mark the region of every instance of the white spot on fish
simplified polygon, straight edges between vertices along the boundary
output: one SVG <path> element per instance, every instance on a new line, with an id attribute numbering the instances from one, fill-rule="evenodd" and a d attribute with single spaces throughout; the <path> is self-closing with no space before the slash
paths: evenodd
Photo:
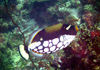
<path id="1" fill-rule="evenodd" d="M 73 39 L 74 41 L 75 35 L 63 35 L 64 42 L 66 40 L 68 40 L 68 42 L 72 41 Z"/>
<path id="2" fill-rule="evenodd" d="M 40 41 L 43 41 L 43 38 L 41 36 Z"/>
<path id="3" fill-rule="evenodd" d="M 58 40 L 60 39 L 56 38 L 52 40 L 53 44 L 54 45 L 55 45 L 60 41 Z"/>
<path id="4" fill-rule="evenodd" d="M 70 42 L 74 40 L 75 36 L 74 35 L 70 36 L 71 37 L 67 40 Z"/>
<path id="5" fill-rule="evenodd" d="M 47 47 L 49 43 L 48 41 L 44 41 L 43 44 L 44 47 Z"/>
<path id="6" fill-rule="evenodd" d="M 51 40 L 48 41 L 51 42 Z"/>
<path id="7" fill-rule="evenodd" d="M 59 50 L 59 48 L 57 48 L 53 51 L 55 52 Z"/>
<path id="8" fill-rule="evenodd" d="M 41 43 L 42 42 L 36 42 L 36 46 L 39 46 Z"/>
<path id="9" fill-rule="evenodd" d="M 57 45 L 57 47 L 61 47 L 63 45 L 62 42 L 59 42 Z"/>
<path id="10" fill-rule="evenodd" d="M 57 46 L 52 46 L 51 48 L 50 46 L 50 51 L 54 51 L 56 47 Z"/>
<path id="11" fill-rule="evenodd" d="M 31 43 L 28 47 L 28 50 L 33 49 L 35 48 L 41 44 L 41 42 L 35 42 Z"/>
<path id="12" fill-rule="evenodd" d="M 39 46 L 38 49 L 42 49 L 43 47 L 44 46 Z"/>
<path id="13" fill-rule="evenodd" d="M 74 40 L 75 36 L 76 35 L 64 35 L 64 39 L 63 44 L 65 45 L 64 49 L 66 47 Z"/>
<path id="14" fill-rule="evenodd" d="M 38 51 L 41 53 L 44 51 L 42 50 Z"/>
<path id="15" fill-rule="evenodd" d="M 54 44 L 50 43 L 49 46 L 50 47 Z"/>
<path id="16" fill-rule="evenodd" d="M 32 43 L 28 46 L 28 50 L 30 50 L 36 48 L 35 42 L 36 43 L 35 41 L 34 43 Z"/>
<path id="17" fill-rule="evenodd" d="M 68 42 L 66 43 L 64 48 L 68 46 L 70 43 Z"/>
<path id="18" fill-rule="evenodd" d="M 34 50 L 35 51 L 37 51 L 36 47 Z"/>
<path id="19" fill-rule="evenodd" d="M 63 36 L 60 36 L 60 41 L 63 41 Z"/>
<path id="20" fill-rule="evenodd" d="M 63 49 L 64 47 L 65 46 L 61 46 L 60 49 Z"/>
<path id="21" fill-rule="evenodd" d="M 46 48 L 45 47 L 44 52 L 48 52 L 49 50 L 50 49 Z"/>
<path id="22" fill-rule="evenodd" d="M 68 43 L 68 40 L 66 40 L 65 42 L 64 40 L 64 45 Z"/>

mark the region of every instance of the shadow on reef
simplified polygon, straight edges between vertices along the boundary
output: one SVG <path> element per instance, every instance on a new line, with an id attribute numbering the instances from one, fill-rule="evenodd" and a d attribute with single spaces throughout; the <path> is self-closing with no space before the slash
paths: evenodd
<path id="1" fill-rule="evenodd" d="M 32 6 L 32 10 L 30 12 L 30 18 L 34 18 L 39 25 L 44 25 L 42 24 L 48 23 L 52 24 L 56 23 L 57 19 L 57 16 L 55 15 L 51 15 L 51 13 L 47 11 L 47 8 L 54 5 L 56 2 L 56 0 L 51 1 L 39 2 L 34 2 Z M 27 6 L 26 4 L 25 6 Z"/>
<path id="2" fill-rule="evenodd" d="M 8 27 L 0 26 L 0 33 L 6 33 L 10 31 L 14 30 L 15 26 L 8 25 Z"/>
<path id="3" fill-rule="evenodd" d="M 5 1 L 7 2 L 8 9 L 10 9 L 10 13 L 11 13 L 15 10 L 17 2 L 16 1 L 16 0 L 0 0 L 0 18 L 3 18 L 6 22 L 6 20 L 10 20 L 10 18 L 8 14 L 7 13 L 5 6 Z"/>

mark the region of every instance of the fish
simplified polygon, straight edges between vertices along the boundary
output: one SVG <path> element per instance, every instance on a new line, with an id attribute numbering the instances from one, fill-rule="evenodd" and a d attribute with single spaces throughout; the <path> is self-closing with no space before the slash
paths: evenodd
<path id="1" fill-rule="evenodd" d="M 46 54 L 51 54 L 56 52 L 62 49 L 67 47 L 75 38 L 77 33 L 78 27 L 76 25 L 66 24 L 58 23 L 60 24 L 57 24 L 43 28 L 44 29 L 40 29 L 33 33 L 30 39 L 29 40 L 27 48 L 27 50 L 24 45 L 20 45 L 19 47 L 19 51 L 22 57 L 27 60 L 29 59 L 29 53 L 33 53 L 31 54 L 37 57 L 42 57 Z"/>

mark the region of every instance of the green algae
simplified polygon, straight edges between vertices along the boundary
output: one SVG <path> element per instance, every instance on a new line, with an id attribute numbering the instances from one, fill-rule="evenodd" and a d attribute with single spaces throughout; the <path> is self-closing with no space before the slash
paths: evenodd
<path id="1" fill-rule="evenodd" d="M 84 6 L 84 10 L 91 11 L 93 11 L 94 10 L 92 5 L 90 4 L 91 5 L 88 4 Z"/>

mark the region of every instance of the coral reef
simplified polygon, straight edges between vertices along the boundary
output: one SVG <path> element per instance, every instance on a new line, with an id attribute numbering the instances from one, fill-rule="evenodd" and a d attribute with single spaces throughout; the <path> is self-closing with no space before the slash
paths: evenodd
<path id="1" fill-rule="evenodd" d="M 100 8 L 99 10 L 100 5 L 100 1 L 98 0 L 52 0 L 54 1 L 48 0 L 29 0 L 0 0 L 0 70 L 100 70 L 100 12 L 99 14 Z M 46 27 L 50 25 L 56 24 L 59 23 L 63 23 L 67 24 L 78 25 L 79 29 L 79 30 L 77 33 L 76 39 L 67 47 L 55 53 L 46 55 L 42 58 L 39 58 L 31 56 L 30 59 L 31 60 L 26 61 L 21 57 L 18 50 L 18 46 L 21 44 L 23 44 L 23 33 L 24 35 L 26 40 L 25 41 L 26 45 L 31 33 L 32 34 L 35 30 L 37 30 Z M 6 1 L 6 6 L 5 4 Z"/>

